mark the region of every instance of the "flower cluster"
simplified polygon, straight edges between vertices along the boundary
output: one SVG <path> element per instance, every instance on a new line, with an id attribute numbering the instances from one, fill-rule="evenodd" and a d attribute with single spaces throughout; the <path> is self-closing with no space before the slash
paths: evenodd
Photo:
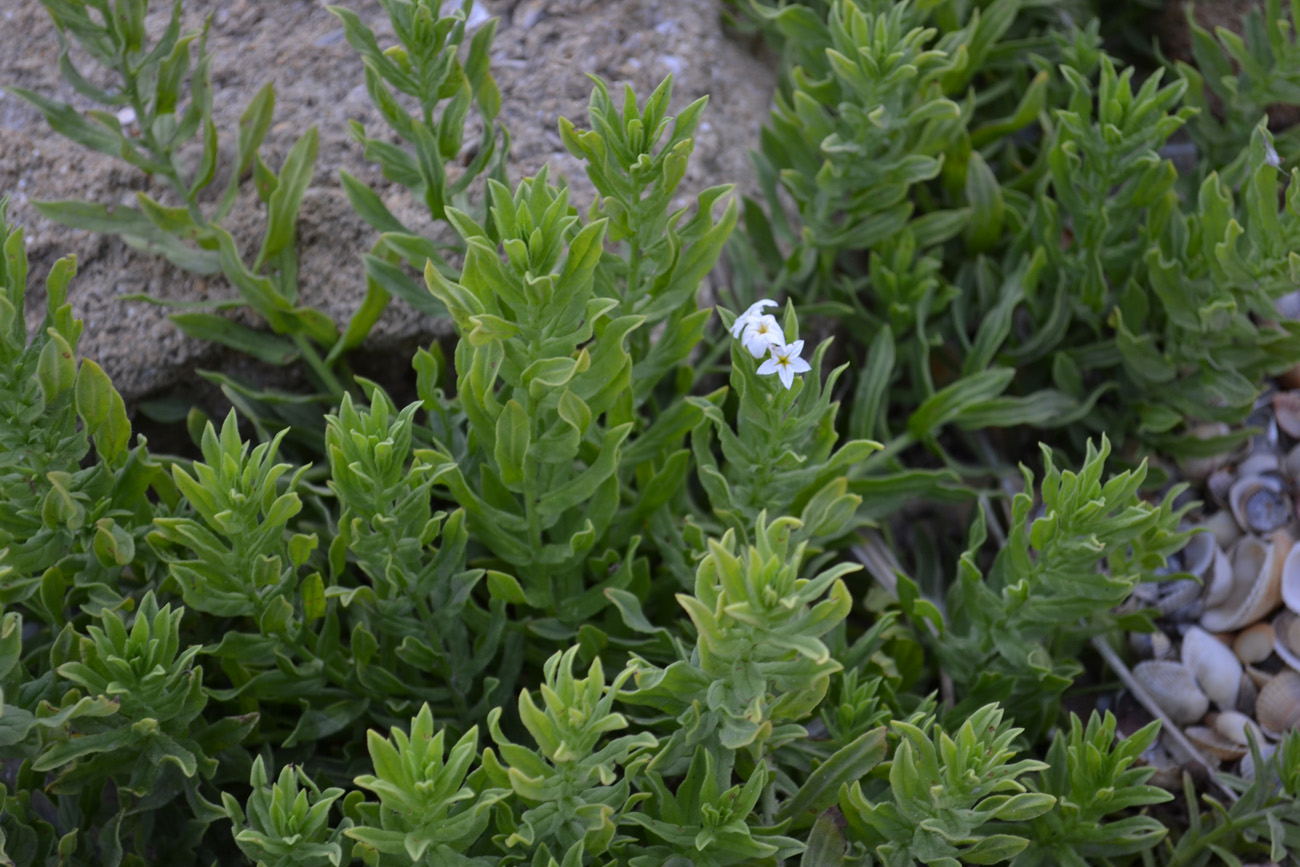
<path id="1" fill-rule="evenodd" d="M 754 358 L 769 357 L 756 369 L 759 375 L 777 374 L 785 388 L 791 389 L 795 374 L 809 371 L 811 367 L 800 355 L 805 342 L 801 339 L 787 344 L 782 327 L 773 315 L 763 312 L 764 308 L 778 306 L 776 302 L 768 299 L 763 299 L 756 302 L 734 321 L 731 330 L 734 338 L 739 339 Z"/>

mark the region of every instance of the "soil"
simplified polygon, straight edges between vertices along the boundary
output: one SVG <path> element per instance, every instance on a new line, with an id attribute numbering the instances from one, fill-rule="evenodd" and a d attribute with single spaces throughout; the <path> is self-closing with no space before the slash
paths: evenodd
<path id="1" fill-rule="evenodd" d="M 493 50 L 493 69 L 503 96 L 503 119 L 513 139 L 511 178 L 533 175 L 546 163 L 570 181 L 577 206 L 584 211 L 592 193 L 580 163 L 563 151 L 556 125 L 560 115 L 585 128 L 590 72 L 606 79 L 616 94 L 627 81 L 645 96 L 670 72 L 675 76 L 673 111 L 706 93 L 712 100 L 697 133 L 696 150 L 683 192 L 732 181 L 750 187 L 748 156 L 769 110 L 776 66 L 724 34 L 719 0 L 478 0 L 470 20 L 477 27 L 493 15 L 501 19 Z M 360 256 L 374 244 L 375 233 L 354 214 L 338 183 L 341 168 L 370 184 L 407 225 L 426 232 L 434 229 L 404 189 L 388 183 L 348 136 L 348 120 L 360 121 L 373 136 L 386 130 L 364 90 L 363 66 L 346 40 L 340 22 L 320 3 L 297 0 L 186 0 L 183 25 L 197 29 L 209 15 L 215 121 L 228 151 L 239 114 L 266 80 L 274 81 L 277 100 L 273 125 L 262 151 L 267 164 L 277 168 L 296 138 L 312 123 L 319 127 L 320 145 L 314 180 L 304 199 L 298 224 L 301 302 L 320 308 L 344 324 L 365 292 Z M 85 149 L 52 132 L 39 112 L 13 94 L 0 91 L 0 195 L 10 194 L 9 219 L 24 227 L 33 283 L 40 282 L 55 259 L 75 254 L 79 273 L 69 290 L 74 314 L 87 322 L 79 352 L 100 361 L 130 405 L 145 397 L 200 388 L 195 368 L 229 369 L 264 380 L 275 377 L 179 332 L 159 306 L 122 298 L 138 292 L 173 301 L 233 297 L 223 277 L 198 277 L 112 237 L 64 228 L 35 212 L 31 200 L 79 199 L 108 204 L 132 204 L 139 189 L 167 202 L 168 192 L 123 162 Z M 0 16 L 0 86 L 17 85 L 84 110 L 98 108 L 61 81 L 54 26 L 38 0 L 6 0 Z M 434 339 L 447 324 L 420 316 L 401 301 L 393 301 L 373 333 L 366 352 L 376 366 L 405 364 L 413 347 Z M 250 182 L 244 181 L 240 202 L 225 224 L 247 251 L 256 250 L 264 221 Z M 381 46 L 394 42 L 386 14 L 376 0 L 340 0 L 374 29 Z M 162 32 L 170 5 L 155 0 L 148 21 L 150 34 Z M 84 55 L 72 53 L 81 73 L 100 84 L 110 84 Z M 28 301 L 29 328 L 38 327 L 44 296 L 39 292 Z"/>

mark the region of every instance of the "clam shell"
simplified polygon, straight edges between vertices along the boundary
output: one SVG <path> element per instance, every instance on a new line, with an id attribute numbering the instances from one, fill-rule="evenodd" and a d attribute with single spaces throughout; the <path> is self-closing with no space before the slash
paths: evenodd
<path id="1" fill-rule="evenodd" d="M 1156 606 L 1161 613 L 1170 619 L 1180 621 L 1194 620 L 1205 611 L 1202 596 L 1203 587 L 1196 579 L 1181 579 L 1161 583 L 1161 595 Z"/>
<path id="2" fill-rule="evenodd" d="M 1184 635 L 1181 653 L 1182 664 L 1191 672 L 1206 695 L 1222 710 L 1231 710 L 1235 708 L 1243 672 L 1241 664 L 1231 649 L 1200 627 L 1193 627 Z"/>
<path id="3" fill-rule="evenodd" d="M 1265 534 L 1285 525 L 1292 519 L 1292 504 L 1281 479 L 1273 475 L 1241 475 L 1229 488 L 1229 504 L 1239 525 L 1249 531 Z M 1246 473 L 1245 464 L 1239 470 Z"/>
<path id="4" fill-rule="evenodd" d="M 1300 546 L 1294 546 L 1283 563 L 1280 591 L 1282 602 L 1292 611 L 1300 614 Z"/>
<path id="5" fill-rule="evenodd" d="M 1205 483 L 1206 489 L 1213 502 L 1226 508 L 1229 504 L 1229 493 L 1233 484 L 1239 476 L 1230 468 L 1221 466 L 1208 476 Z"/>
<path id="6" fill-rule="evenodd" d="M 1200 623 L 1205 629 L 1216 632 L 1236 630 L 1263 619 L 1281 602 L 1280 588 L 1283 562 L 1291 550 L 1292 540 L 1287 532 L 1279 530 L 1272 533 L 1268 543 L 1256 536 L 1244 536 L 1234 547 L 1232 554 L 1233 576 L 1232 592 L 1219 604 L 1206 610 Z"/>
<path id="7" fill-rule="evenodd" d="M 1285 476 L 1293 481 L 1300 478 L 1300 444 L 1295 445 L 1297 446 L 1292 447 L 1283 461 L 1282 470 Z"/>
<path id="8" fill-rule="evenodd" d="M 1183 571 L 1198 577 L 1204 576 L 1213 564 L 1217 546 L 1213 534 L 1202 530 L 1191 534 L 1186 544 L 1179 553 Z"/>
<path id="9" fill-rule="evenodd" d="M 1203 597 L 1207 607 L 1214 607 L 1224 602 L 1232 592 L 1233 582 L 1233 572 L 1231 560 L 1216 543 L 1212 564 L 1203 576 L 1205 587 Z"/>
<path id="10" fill-rule="evenodd" d="M 1274 629 L 1269 623 L 1261 622 L 1252 625 L 1241 631 L 1233 641 L 1233 649 L 1242 663 L 1251 664 L 1261 662 L 1273 652 L 1274 640 Z"/>
<path id="11" fill-rule="evenodd" d="M 1235 475 L 1238 480 L 1246 477 L 1277 473 L 1281 471 L 1281 460 L 1274 447 L 1276 442 L 1270 442 L 1270 438 L 1266 435 L 1256 439 L 1252 452 L 1237 465 Z"/>
<path id="12" fill-rule="evenodd" d="M 1252 733 L 1257 743 L 1263 743 L 1263 735 L 1256 722 L 1244 713 L 1235 711 L 1225 711 L 1217 716 L 1212 727 L 1218 734 L 1230 741 L 1246 748 L 1249 742 L 1247 732 Z"/>
<path id="13" fill-rule="evenodd" d="M 1191 671 L 1177 661 L 1148 660 L 1137 664 L 1132 670 L 1134 676 L 1148 692 L 1156 703 L 1176 724 L 1184 725 L 1196 722 L 1202 719 L 1209 707 L 1209 699 L 1197 683 Z"/>
<path id="14" fill-rule="evenodd" d="M 1271 627 L 1274 637 L 1273 648 L 1285 663 L 1295 671 L 1300 672 L 1300 616 L 1289 610 L 1284 609 L 1274 619 Z"/>
<path id="15" fill-rule="evenodd" d="M 1300 673 L 1287 670 L 1279 673 L 1261 689 L 1256 708 L 1257 718 L 1260 725 L 1266 732 L 1278 735 L 1300 725 Z"/>
<path id="16" fill-rule="evenodd" d="M 1227 551 L 1242 537 L 1242 531 L 1232 514 L 1230 510 L 1221 510 L 1206 518 L 1202 523 L 1213 535 L 1220 548 Z"/>
<path id="17" fill-rule="evenodd" d="M 1184 729 L 1184 734 L 1204 753 L 1222 761 L 1235 761 L 1248 753 L 1247 747 L 1230 740 L 1211 728 L 1204 726 L 1190 726 Z"/>

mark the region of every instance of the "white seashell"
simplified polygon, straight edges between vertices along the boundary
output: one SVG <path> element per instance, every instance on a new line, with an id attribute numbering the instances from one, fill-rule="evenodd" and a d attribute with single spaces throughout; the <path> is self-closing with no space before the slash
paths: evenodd
<path id="1" fill-rule="evenodd" d="M 1271 626 L 1274 637 L 1273 648 L 1285 663 L 1295 671 L 1300 672 L 1300 616 L 1288 609 L 1283 609 L 1274 619 Z"/>
<path id="2" fill-rule="evenodd" d="M 1148 660 L 1137 664 L 1132 670 L 1134 676 L 1148 692 L 1156 703 L 1176 724 L 1184 725 L 1196 722 L 1203 718 L 1209 707 L 1209 700 L 1190 671 L 1179 662 L 1158 660 Z"/>
<path id="3" fill-rule="evenodd" d="M 1201 624 L 1205 629 L 1215 632 L 1233 631 L 1260 620 L 1272 612 L 1281 601 L 1280 590 L 1282 566 L 1292 547 L 1292 539 L 1285 530 L 1276 530 L 1266 542 L 1255 536 L 1244 536 L 1234 547 L 1231 555 L 1234 574 L 1232 592 L 1221 603 L 1207 609 L 1201 619 Z"/>
<path id="4" fill-rule="evenodd" d="M 1282 481 L 1278 476 L 1257 474 L 1244 475 L 1246 469 L 1244 463 L 1240 470 L 1243 474 L 1229 488 L 1229 504 L 1239 525 L 1248 531 L 1265 534 L 1285 525 L 1292 519 L 1292 504 Z M 1259 455 L 1252 455 L 1252 460 Z"/>
<path id="5" fill-rule="evenodd" d="M 1202 530 L 1193 533 L 1179 553 L 1182 571 L 1198 577 L 1204 576 L 1214 563 L 1215 552 L 1218 547 L 1212 534 Z"/>
<path id="6" fill-rule="evenodd" d="M 1216 543 L 1214 550 L 1213 562 L 1210 567 L 1202 577 L 1205 587 L 1203 597 L 1207 607 L 1214 607 L 1225 601 L 1232 592 L 1233 584 L 1233 571 L 1230 559 Z"/>
<path id="7" fill-rule="evenodd" d="M 1236 541 L 1242 537 L 1242 532 L 1230 510 L 1221 510 L 1206 518 L 1202 523 L 1214 536 L 1220 548 L 1226 551 L 1232 548 Z"/>
<path id="8" fill-rule="evenodd" d="M 1181 653 L 1182 664 L 1191 672 L 1206 695 L 1222 710 L 1231 710 L 1235 708 L 1243 671 L 1241 664 L 1231 649 L 1201 628 L 1193 627 L 1184 636 Z"/>
<path id="9" fill-rule="evenodd" d="M 1293 612 L 1300 614 L 1300 546 L 1294 546 L 1283 563 L 1280 592 L 1283 603 Z"/>
<path id="10" fill-rule="evenodd" d="M 1267 733 L 1278 735 L 1300 726 L 1300 673 L 1288 669 L 1276 674 L 1261 690 L 1257 703 L 1257 719 L 1260 725 Z"/>
<path id="11" fill-rule="evenodd" d="M 1300 479 L 1300 443 L 1291 448 L 1283 462 L 1282 467 L 1283 474 L 1289 479 L 1293 481 Z"/>
<path id="12" fill-rule="evenodd" d="M 1210 474 L 1206 479 L 1205 486 L 1213 502 L 1225 508 L 1229 506 L 1229 493 L 1233 484 L 1239 476 L 1231 468 L 1221 467 Z"/>
<path id="13" fill-rule="evenodd" d="M 1238 633 L 1233 642 L 1233 649 L 1242 663 L 1251 664 L 1262 662 L 1273 652 L 1274 638 L 1273 628 L 1269 623 L 1261 622 L 1252 625 Z"/>
<path id="14" fill-rule="evenodd" d="M 1224 711 L 1215 719 L 1213 727 L 1216 732 L 1231 741 L 1244 747 L 1248 745 L 1247 733 L 1249 729 L 1257 743 L 1262 743 L 1264 739 L 1263 734 L 1256 722 L 1244 713 L 1233 711 Z"/>
<path id="15" fill-rule="evenodd" d="M 1272 446 L 1266 442 L 1261 443 L 1257 442 L 1254 451 L 1250 454 L 1237 465 L 1235 473 L 1237 479 L 1281 472 L 1281 460 Z"/>

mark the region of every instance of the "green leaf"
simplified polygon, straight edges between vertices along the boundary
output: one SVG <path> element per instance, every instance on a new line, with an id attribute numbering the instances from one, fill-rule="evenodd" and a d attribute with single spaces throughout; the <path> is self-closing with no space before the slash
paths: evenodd
<path id="1" fill-rule="evenodd" d="M 262 247 L 256 261 L 258 267 L 287 248 L 294 238 L 297 216 L 303 195 L 311 180 L 318 149 L 318 136 L 316 127 L 312 126 L 297 141 L 284 161 L 275 190 L 268 201 L 267 228 Z"/>
<path id="2" fill-rule="evenodd" d="M 99 365 L 89 359 L 83 359 L 78 373 L 75 388 L 77 410 L 94 439 L 96 448 L 102 460 L 114 466 L 124 459 L 131 431 L 123 400 Z"/>
<path id="3" fill-rule="evenodd" d="M 510 487 L 518 489 L 523 483 L 526 471 L 525 464 L 528 458 L 528 451 L 531 441 L 531 420 L 521 404 L 512 399 L 506 403 L 496 422 L 496 440 L 494 450 L 494 456 L 503 482 Z"/>
<path id="4" fill-rule="evenodd" d="M 959 418 L 965 409 L 996 397 L 1008 386 L 1015 375 L 1015 370 L 1010 368 L 993 368 L 963 378 L 927 398 L 908 419 L 908 431 L 919 440 L 935 435 L 940 427 Z"/>
<path id="5" fill-rule="evenodd" d="M 188 335 L 197 339 L 218 343 L 272 365 L 283 366 L 294 362 L 299 356 L 298 349 L 292 341 L 282 336 L 254 330 L 223 316 L 199 312 L 172 314 L 169 318 Z"/>
<path id="6" fill-rule="evenodd" d="M 885 758 L 888 750 L 885 727 L 881 726 L 864 733 L 834 753 L 812 772 L 796 794 L 784 805 L 778 815 L 779 820 L 794 819 L 809 811 L 820 812 L 837 801 L 841 787 L 861 779 Z"/>

